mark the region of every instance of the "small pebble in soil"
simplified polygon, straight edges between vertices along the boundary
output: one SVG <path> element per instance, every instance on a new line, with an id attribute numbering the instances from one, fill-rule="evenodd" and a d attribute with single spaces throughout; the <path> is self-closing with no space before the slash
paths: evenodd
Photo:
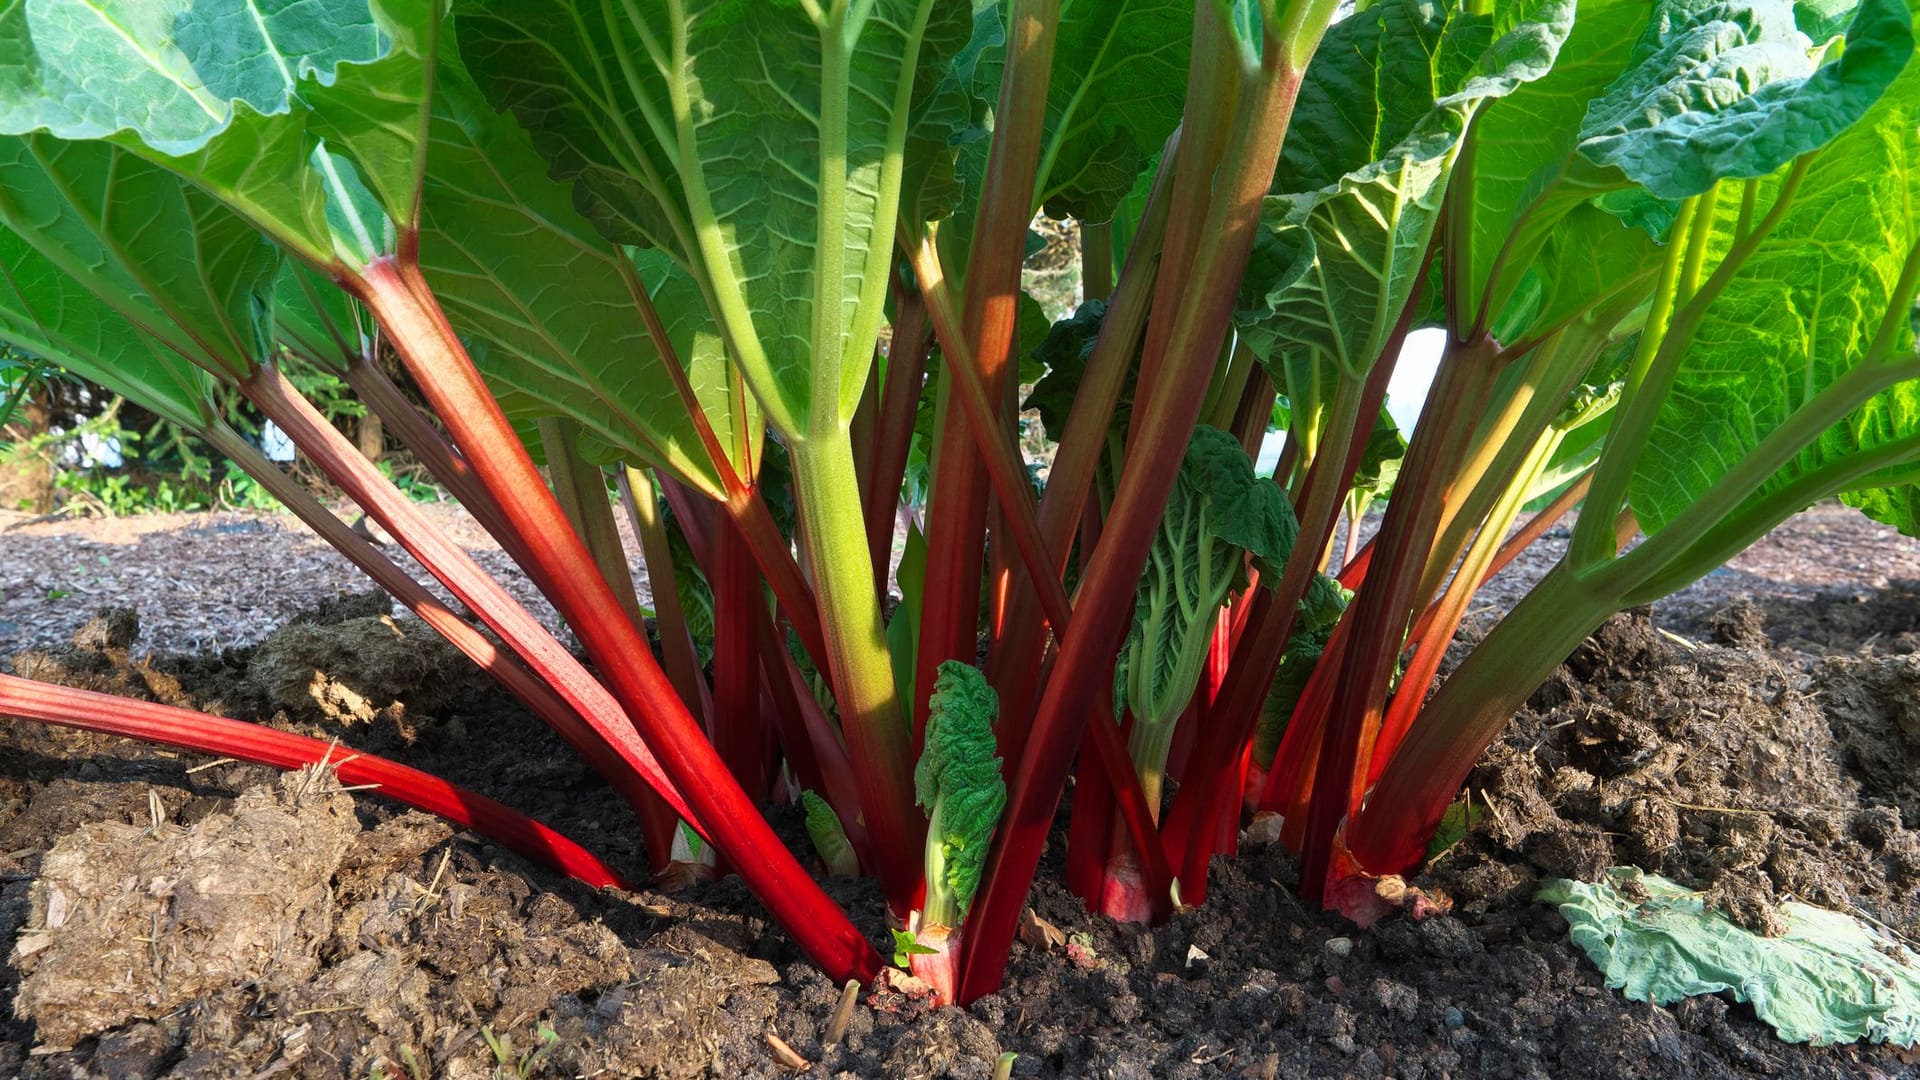
<path id="1" fill-rule="evenodd" d="M 1457 1029 L 1463 1026 L 1465 1022 L 1464 1016 L 1460 1009 L 1454 1006 L 1450 1006 L 1445 1009 L 1444 1018 L 1446 1026 L 1450 1029 Z"/>
<path id="2" fill-rule="evenodd" d="M 1349 957 L 1353 951 L 1354 943 L 1352 938 L 1342 936 L 1328 939 L 1323 946 L 1330 957 L 1342 959 Z"/>

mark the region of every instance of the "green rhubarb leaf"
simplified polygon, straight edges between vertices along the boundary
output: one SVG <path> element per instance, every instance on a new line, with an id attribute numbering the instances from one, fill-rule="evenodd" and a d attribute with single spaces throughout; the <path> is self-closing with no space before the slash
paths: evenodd
<path id="1" fill-rule="evenodd" d="M 1746 179 L 1767 176 L 1796 157 L 1827 144 L 1865 114 L 1904 67 L 1913 50 L 1913 17 L 1902 0 L 1863 0 L 1852 19 L 1837 60 L 1797 27 L 1790 0 L 1663 0 L 1635 48 L 1631 69 L 1590 105 L 1580 131 L 1580 154 L 1598 165 L 1615 167 L 1659 197 L 1673 199 L 1699 194 L 1722 178 Z"/>
<path id="2" fill-rule="evenodd" d="M 930 812 L 929 851 L 929 909 L 937 908 L 933 891 L 944 891 L 939 900 L 963 917 L 979 885 L 994 830 L 1006 803 L 1006 789 L 992 728 L 998 712 L 998 699 L 980 670 L 953 660 L 941 663 L 932 693 L 924 748 L 914 776 L 917 801 Z"/>
<path id="3" fill-rule="evenodd" d="M 240 0 L 107 0 L 24 0 L 0 14 L 0 116 L 7 132 L 43 131 L 69 140 L 94 140 L 129 131 L 163 154 L 185 154 L 202 148 L 229 126 L 234 102 L 242 102 L 258 113 L 279 113 L 289 108 L 289 87 L 302 78 L 330 76 L 338 63 L 367 61 L 378 55 L 381 39 L 365 0 L 311 0 L 299 3 L 256 4 Z"/>
<path id="4" fill-rule="evenodd" d="M 348 363 L 365 354 L 372 341 L 371 319 L 362 306 L 318 272 L 294 259 L 283 260 L 275 285 L 273 305 L 274 334 L 278 343 L 300 358 L 333 373 L 343 373 Z"/>
<path id="5" fill-rule="evenodd" d="M 574 208 L 570 186 L 551 180 L 527 133 L 479 99 L 456 65 L 445 62 L 434 111 L 419 257 L 423 271 L 457 332 L 488 343 L 474 357 L 509 417 L 523 425 L 540 416 L 561 415 L 580 422 L 592 460 L 642 460 L 711 495 L 722 493 L 721 481 L 628 288 L 629 274 L 651 293 L 722 447 L 738 460 L 723 349 L 692 278 L 662 257 L 637 269 Z"/>
<path id="6" fill-rule="evenodd" d="M 1416 284 L 1466 128 L 1482 106 L 1548 74 L 1572 25 L 1573 5 L 1563 0 L 1512 6 L 1500 22 L 1403 0 L 1388 0 L 1333 26 L 1310 68 L 1295 119 L 1315 136 L 1289 138 L 1276 193 L 1267 200 L 1260 239 L 1243 288 L 1239 324 L 1243 336 L 1295 404 L 1315 400 L 1308 387 L 1295 388 L 1306 362 L 1360 378 L 1374 363 Z"/>
<path id="7" fill-rule="evenodd" d="M 251 226 L 204 193 L 120 146 L 100 141 L 66 141 L 45 135 L 0 136 L 0 223 L 38 250 L 49 262 L 120 314 L 124 319 L 192 363 L 231 378 L 243 378 L 270 353 L 271 286 L 281 257 Z"/>
<path id="8" fill-rule="evenodd" d="M 1051 216 L 1097 222 L 1108 221 L 1141 172 L 1181 120 L 1186 95 L 1189 46 L 1193 28 L 1193 5 L 1175 0 L 1064 0 L 1061 6 L 1048 92 L 1046 124 L 1036 194 Z"/>
<path id="9" fill-rule="evenodd" d="M 1153 541 L 1150 557 L 1138 588 L 1133 622 L 1115 667 L 1115 709 L 1132 710 L 1138 729 L 1167 725 L 1179 715 L 1197 687 L 1217 614 L 1232 590 L 1246 582 L 1246 564 L 1251 558 L 1269 585 L 1277 579 L 1297 536 L 1298 525 L 1284 493 L 1269 479 L 1256 477 L 1251 461 L 1232 435 L 1203 425 L 1195 431 Z"/>
<path id="10" fill-rule="evenodd" d="M 1676 379 L 1633 477 L 1629 500 L 1645 531 L 1655 535 L 1802 405 L 1845 373 L 1868 360 L 1869 345 L 1892 313 L 1891 357 L 1912 352 L 1914 338 L 1906 315 L 1915 298 L 1901 276 L 1920 242 L 1920 64 L 1913 65 L 1866 116 L 1814 158 L 1786 214 L 1711 306 L 1686 348 Z M 1858 454 L 1920 435 L 1920 389 L 1909 381 L 1883 392 L 1811 443 L 1760 490 L 1761 497 L 1814 470 L 1844 462 Z M 1847 497 L 1872 515 L 1911 533 L 1920 530 L 1911 480 L 1870 479 Z M 1735 199 L 1720 199 L 1722 234 L 1736 223 Z M 1762 182 L 1758 205 L 1765 211 L 1779 191 L 1777 178 Z"/>
<path id="11" fill-rule="evenodd" d="M 1006 32 L 1001 5 L 991 0 L 974 0 L 971 32 L 966 42 L 947 59 L 929 96 L 914 108 L 905 146 L 900 217 L 903 222 L 932 222 L 956 215 L 951 232 L 970 232 L 973 212 L 977 206 L 992 129 L 992 113 L 1003 68 Z M 922 61 L 936 66 L 943 49 L 925 48 Z"/>
<path id="12" fill-rule="evenodd" d="M 825 799 L 812 790 L 803 790 L 801 797 L 808 834 L 830 874 L 839 877 L 858 877 L 859 863 L 839 817 Z"/>
<path id="13" fill-rule="evenodd" d="M 1622 319 L 1630 309 L 1643 302 L 1659 269 L 1661 250 L 1647 233 L 1594 206 L 1576 204 L 1548 230 L 1526 273 L 1535 290 L 1523 318 L 1514 318 L 1512 308 L 1493 324 L 1497 340 L 1508 342 L 1536 339 L 1579 318 L 1590 316 L 1600 323 Z"/>
<path id="14" fill-rule="evenodd" d="M 11 229 L 0 229 L 0 339 L 105 387 L 153 413 L 190 430 L 204 430 L 218 416 L 211 398 L 211 378 L 149 334 L 142 333 L 119 311 L 67 273 Z"/>
<path id="15" fill-rule="evenodd" d="M 1068 420 L 1106 312 L 1106 303 L 1100 299 L 1083 302 L 1069 317 L 1053 323 L 1032 353 L 1033 358 L 1045 366 L 1045 374 L 1035 381 L 1021 408 L 1037 411 L 1048 439 L 1057 443 L 1064 438 Z M 1123 400 L 1115 409 L 1115 425 L 1123 428 L 1131 409 L 1130 391 L 1123 388 Z"/>
<path id="16" fill-rule="evenodd" d="M 1297 620 L 1265 697 L 1255 735 L 1254 756 L 1263 767 L 1270 767 L 1301 696 L 1342 614 L 1353 595 L 1330 576 L 1317 572 L 1300 604 Z"/>
<path id="17" fill-rule="evenodd" d="M 1633 1000 L 1668 1006 L 1690 996 L 1727 992 L 1746 1004 L 1785 1041 L 1843 1045 L 1863 1039 L 1909 1046 L 1920 1041 L 1920 964 L 1908 949 L 1849 915 L 1790 901 L 1779 907 L 1788 929 L 1780 936 L 1762 937 L 1742 928 L 1707 905 L 1704 895 L 1633 867 L 1615 867 L 1597 884 L 1555 879 L 1547 883 L 1537 898 L 1557 905 L 1570 924 L 1570 937 L 1601 970 L 1608 984 Z"/>
<path id="18" fill-rule="evenodd" d="M 1383 409 L 1375 423 L 1353 478 L 1351 492 L 1362 495 L 1368 503 L 1386 497 L 1390 493 L 1397 478 L 1408 444 L 1391 415 Z"/>
<path id="19" fill-rule="evenodd" d="M 1626 71 L 1635 41 L 1647 24 L 1649 10 L 1644 0 L 1582 0 L 1575 23 L 1548 73 L 1487 104 L 1473 122 L 1474 162 L 1470 179 L 1473 208 L 1470 242 L 1459 245 L 1452 262 L 1461 268 L 1454 285 L 1462 311 L 1477 314 L 1488 296 L 1500 311 L 1560 218 L 1596 193 L 1616 188 L 1622 181 L 1586 166 L 1576 155 L 1580 126 L 1590 102 Z"/>
<path id="20" fill-rule="evenodd" d="M 1797 0 L 1794 4 L 1794 16 L 1797 27 L 1817 45 L 1824 44 L 1837 35 L 1844 34 L 1859 6 L 1859 0 Z"/>
<path id="21" fill-rule="evenodd" d="M 867 381 L 892 261 L 900 159 L 913 101 L 930 99 L 945 64 L 918 65 L 923 41 L 958 50 L 972 29 L 967 7 L 924 0 L 884 0 L 824 10 L 812 5 L 706 0 L 673 4 L 649 0 L 618 6 L 571 0 L 536 9 L 474 2 L 458 6 L 455 23 L 464 60 L 490 101 L 522 118 L 557 178 L 572 184 L 588 219 L 616 243 L 663 245 L 700 276 L 738 364 L 776 427 L 793 439 L 840 426 L 854 409 Z"/>
<path id="22" fill-rule="evenodd" d="M 387 212 L 406 222 L 413 200 L 405 189 L 419 171 L 417 136 L 431 78 L 431 44 L 439 10 L 423 0 L 323 0 L 265 5 L 234 0 L 92 3 L 81 0 L 34 0 L 9 7 L 0 22 L 0 135 L 42 131 L 71 140 L 112 140 L 192 180 L 288 247 L 316 263 L 364 261 L 365 244 L 336 245 L 326 204 L 342 197 L 323 155 L 315 155 L 315 135 L 324 135 L 355 156 L 371 189 L 386 197 Z M 412 138 L 412 153 L 399 149 Z"/>

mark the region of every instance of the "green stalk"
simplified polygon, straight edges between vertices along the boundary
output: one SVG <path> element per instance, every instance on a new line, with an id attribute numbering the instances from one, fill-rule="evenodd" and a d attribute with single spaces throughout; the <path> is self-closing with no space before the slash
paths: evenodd
<path id="1" fill-rule="evenodd" d="M 1625 394 L 1598 463 L 1588 502 L 1575 529 L 1569 552 L 1575 566 L 1584 570 L 1602 565 L 1616 555 L 1619 547 L 1611 533 L 1613 519 L 1626 504 L 1628 486 L 1694 334 L 1711 305 L 1787 213 L 1814 155 L 1797 158 L 1780 186 L 1772 206 L 1752 231 L 1734 244 L 1706 282 L 1675 311 L 1678 288 L 1684 283 L 1685 259 L 1694 246 L 1671 241 L 1652 310 L 1628 376 Z M 1689 231 L 1700 196 L 1686 202 L 1672 229 L 1675 238 Z"/>
<path id="2" fill-rule="evenodd" d="M 1657 414 L 1657 402 L 1649 404 L 1643 390 L 1668 329 L 1676 301 L 1686 249 L 1680 238 L 1688 232 L 1698 204 L 1696 199 L 1684 200 L 1673 225 L 1662 268 L 1652 295 L 1652 303 L 1634 355 L 1629 364 L 1622 404 L 1595 471 L 1595 478 L 1570 542 L 1569 556 L 1576 565 L 1599 565 L 1618 554 L 1613 542 L 1612 519 L 1625 502 L 1628 484 Z"/>
<path id="3" fill-rule="evenodd" d="M 1643 603 L 1672 593 L 1709 573 L 1800 510 L 1882 470 L 1920 463 L 1920 436 L 1912 436 L 1833 463 L 1797 478 L 1764 498 L 1753 501 L 1712 529 L 1698 542 L 1673 558 L 1668 566 L 1647 577 L 1627 598 L 1627 604 Z"/>
<path id="4" fill-rule="evenodd" d="M 1497 413 L 1481 425 L 1458 482 L 1472 485 L 1464 497 L 1450 503 L 1443 511 L 1441 529 L 1421 585 L 1421 596 L 1432 596 L 1440 587 L 1448 568 L 1496 502 L 1510 486 L 1510 480 L 1573 393 L 1608 340 L 1608 327 L 1592 321 L 1573 322 L 1544 341 L 1527 361 L 1529 368 Z"/>
<path id="5" fill-rule="evenodd" d="M 905 916 L 919 887 L 919 869 L 913 856 L 924 843 L 925 820 L 914 801 L 912 741 L 903 717 L 877 596 L 850 438 L 845 430 L 825 432 L 791 448 L 801 527 L 826 634 L 826 655 L 849 753 L 858 781 L 864 818 L 874 842 L 882 884 L 896 913 Z"/>
<path id="6" fill-rule="evenodd" d="M 1684 512 L 1640 546 L 1589 574 L 1596 582 L 1645 596 L 1653 587 L 1677 580 L 1676 588 L 1707 573 L 1739 549 L 1728 550 L 1727 533 L 1746 533 L 1754 519 L 1738 512 L 1749 498 L 1823 433 L 1886 388 L 1920 376 L 1920 358 L 1909 357 L 1901 361 L 1852 368 L 1828 386 L 1764 438 Z M 1852 460 L 1873 455 L 1879 461 L 1879 448 L 1837 463 L 1849 472 Z M 1788 514 L 1831 492 L 1819 489 Z M 1710 564 L 1702 564 L 1705 554 L 1726 552 Z M 1837 483 L 1830 490 L 1839 491 L 1845 483 Z"/>
<path id="7" fill-rule="evenodd" d="M 1113 292 L 1113 223 L 1109 222 L 1082 223 L 1080 235 L 1081 245 L 1082 290 L 1085 300 L 1106 300 Z"/>

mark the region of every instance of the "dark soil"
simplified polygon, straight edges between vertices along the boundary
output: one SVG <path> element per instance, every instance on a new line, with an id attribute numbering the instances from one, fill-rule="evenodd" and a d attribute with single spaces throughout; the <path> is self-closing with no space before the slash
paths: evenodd
<path id="1" fill-rule="evenodd" d="M 1539 879 L 1630 862 L 1714 893 L 1741 922 L 1764 928 L 1787 897 L 1868 916 L 1911 941 L 1920 927 L 1920 585 L 1896 582 L 1884 589 L 1729 608 L 1663 633 L 1646 611 L 1612 621 L 1543 688 L 1470 780 L 1477 825 L 1417 883 L 1453 895 L 1455 914 L 1416 922 L 1393 916 L 1363 931 L 1295 900 L 1295 862 L 1275 845 L 1216 863 L 1208 904 L 1150 932 L 1092 917 L 1061 887 L 1056 843 L 1031 902 L 1063 940 L 1016 945 L 1006 989 L 965 1009 L 937 1009 L 888 988 L 864 993 L 841 1042 L 822 1045 L 839 991 L 805 961 L 737 883 L 723 880 L 669 895 L 594 893 L 422 815 L 338 791 L 324 774 L 293 777 L 30 724 L 0 725 L 0 995 L 0 1077 L 783 1076 L 771 1035 L 826 1077 L 988 1077 L 1000 1052 L 1018 1052 L 1014 1077 L 1887 1077 L 1920 1075 L 1919 1059 L 1890 1048 L 1782 1045 L 1746 1008 L 1712 996 L 1664 1009 L 1622 1000 L 1567 940 L 1564 920 L 1530 898 Z M 133 619 L 96 619 L 68 650 L 18 657 L 21 674 L 246 717 L 402 758 L 530 810 L 636 876 L 643 856 L 617 801 L 530 717 L 502 701 L 469 665 L 370 599 L 309 613 L 255 649 L 132 662 Z M 869 883 L 828 883 L 876 942 L 883 939 L 882 904 Z"/>

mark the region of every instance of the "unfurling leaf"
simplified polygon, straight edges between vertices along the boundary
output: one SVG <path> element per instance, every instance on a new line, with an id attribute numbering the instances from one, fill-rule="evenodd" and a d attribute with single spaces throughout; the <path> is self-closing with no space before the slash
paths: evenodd
<path id="1" fill-rule="evenodd" d="M 991 840 L 1007 797 L 993 730 L 998 711 L 998 698 L 979 669 L 954 661 L 942 662 L 932 693 L 924 750 L 915 770 L 916 797 L 931 816 L 927 845 L 927 901 L 923 910 L 927 925 L 952 926 L 964 915 L 976 891 Z"/>
<path id="2" fill-rule="evenodd" d="M 1236 439 L 1217 429 L 1201 425 L 1195 432 L 1154 540 L 1151 556 L 1137 592 L 1134 620 L 1115 670 L 1115 707 L 1131 709 L 1140 728 L 1167 726 L 1178 716 L 1197 686 L 1217 614 L 1232 590 L 1244 583 L 1249 557 L 1269 583 L 1277 578 L 1297 536 L 1298 524 L 1284 493 L 1270 480 L 1255 476 L 1252 463 Z"/>
<path id="3" fill-rule="evenodd" d="M 852 878 L 859 876 L 859 864 L 839 817 L 823 797 L 811 790 L 804 790 L 801 795 L 807 830 L 816 850 L 832 876 Z"/>

